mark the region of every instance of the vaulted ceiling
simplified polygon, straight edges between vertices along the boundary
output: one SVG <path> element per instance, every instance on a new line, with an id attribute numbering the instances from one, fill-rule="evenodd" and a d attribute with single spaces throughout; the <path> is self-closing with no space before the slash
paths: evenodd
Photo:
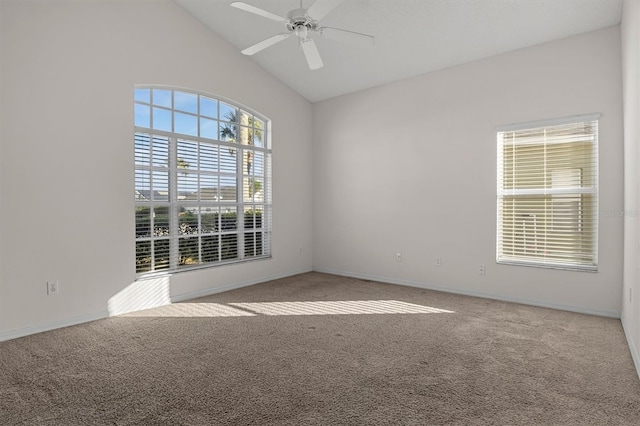
<path id="1" fill-rule="evenodd" d="M 343 0 L 321 20 L 321 25 L 374 35 L 376 44 L 366 47 L 358 47 L 318 36 L 313 37 L 324 63 L 322 69 L 310 70 L 295 35 L 250 57 L 268 72 L 312 102 L 319 101 L 382 84 L 498 54 L 619 24 L 621 18 L 622 0 Z M 240 50 L 286 30 L 283 24 L 230 6 L 231 0 L 173 0 Z M 292 9 L 309 8 L 315 0 L 245 0 L 244 2 L 283 17 Z"/>

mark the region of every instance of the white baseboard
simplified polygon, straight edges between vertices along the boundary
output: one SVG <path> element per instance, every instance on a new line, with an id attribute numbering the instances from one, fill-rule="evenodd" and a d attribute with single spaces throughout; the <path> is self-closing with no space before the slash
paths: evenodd
<path id="1" fill-rule="evenodd" d="M 98 312 L 56 321 L 34 325 L 4 332 L 0 332 L 0 341 L 5 341 L 47 331 L 80 324 L 97 320 L 103 319 L 108 317 L 108 310 Z"/>
<path id="2" fill-rule="evenodd" d="M 623 317 L 621 320 L 622 325 L 625 335 L 629 348 L 639 379 L 640 379 L 640 353 L 635 345 L 634 341 L 629 333 Z"/>
<path id="3" fill-rule="evenodd" d="M 107 318 L 109 317 L 109 310 L 98 312 L 51 322 L 38 324 L 13 330 L 0 332 L 0 342 L 65 327 Z M 219 287 L 206 289 L 194 292 L 180 294 L 171 297 L 171 302 L 179 302 L 240 288 L 290 276 L 296 275 L 312 271 L 310 269 L 295 270 L 270 276 L 262 277 L 256 279 L 232 283 Z"/>
<path id="4" fill-rule="evenodd" d="M 542 301 L 530 300 L 510 297 L 497 294 L 470 291 L 462 289 L 433 285 L 422 282 L 400 279 L 392 277 L 364 274 L 355 272 L 338 270 L 327 268 L 314 268 L 314 271 L 343 276 L 363 279 L 426 289 L 470 296 L 496 300 L 540 307 L 579 313 L 620 319 L 620 312 L 590 309 L 568 305 L 550 303 Z"/>

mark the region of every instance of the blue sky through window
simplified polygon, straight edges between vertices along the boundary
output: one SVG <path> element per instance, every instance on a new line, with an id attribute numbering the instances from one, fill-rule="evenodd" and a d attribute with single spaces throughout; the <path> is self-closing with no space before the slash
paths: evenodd
<path id="1" fill-rule="evenodd" d="M 264 121 L 232 105 L 202 95 L 167 89 L 135 88 L 134 93 L 134 118 L 135 126 L 208 139 L 231 141 L 231 136 L 248 131 L 254 145 L 258 147 L 264 147 L 264 134 L 236 124 L 230 124 L 227 120 L 242 118 L 243 123 L 253 124 L 257 129 L 266 129 Z M 190 158 L 184 153 L 178 155 L 195 168 L 200 167 L 211 172 L 236 173 L 237 161 L 235 150 L 224 147 L 201 145 L 202 151 L 199 158 Z M 165 137 L 154 136 L 154 166 L 166 167 L 168 163 L 168 152 L 160 148 L 168 142 Z M 261 176 L 265 169 L 265 158 L 263 153 L 257 152 L 253 156 L 253 162 L 250 171 L 250 175 Z M 149 163 L 150 159 L 140 157 L 139 153 L 136 156 L 136 164 Z M 150 142 L 141 140 L 137 144 L 147 144 Z M 144 151 L 145 146 L 139 145 L 140 152 Z M 248 172 L 247 168 L 243 168 L 244 175 Z"/>

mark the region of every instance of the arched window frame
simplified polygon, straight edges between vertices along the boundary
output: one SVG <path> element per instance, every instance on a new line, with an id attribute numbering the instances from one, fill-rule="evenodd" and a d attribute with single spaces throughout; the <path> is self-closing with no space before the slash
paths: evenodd
<path id="1" fill-rule="evenodd" d="M 137 85 L 134 89 L 134 133 L 136 244 L 136 275 L 141 276 L 162 272 L 176 272 L 271 257 L 271 123 L 268 118 L 233 101 L 205 93 L 176 87 Z"/>

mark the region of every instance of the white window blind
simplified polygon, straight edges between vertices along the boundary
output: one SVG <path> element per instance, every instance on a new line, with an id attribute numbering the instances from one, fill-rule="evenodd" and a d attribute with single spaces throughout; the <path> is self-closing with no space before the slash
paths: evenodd
<path id="1" fill-rule="evenodd" d="M 568 269 L 596 271 L 598 262 L 598 115 L 590 115 L 557 120 L 551 122 L 517 125 L 499 129 L 497 133 L 498 148 L 497 193 L 497 262 Z"/>
<path id="2" fill-rule="evenodd" d="M 175 271 L 230 263 L 271 256 L 271 168 L 270 121 L 238 105 L 203 94 L 157 87 L 136 87 L 134 99 L 135 119 L 134 146 L 135 173 L 136 273 L 144 274 L 160 271 Z"/>

